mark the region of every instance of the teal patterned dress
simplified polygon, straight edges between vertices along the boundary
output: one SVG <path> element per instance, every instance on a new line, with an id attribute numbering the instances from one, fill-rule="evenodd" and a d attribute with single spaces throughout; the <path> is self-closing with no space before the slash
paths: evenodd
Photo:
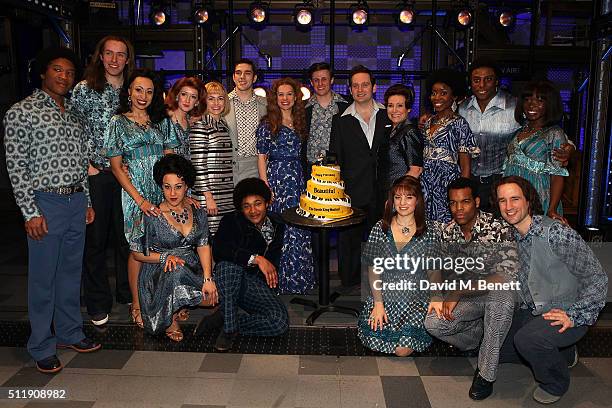
<path id="1" fill-rule="evenodd" d="M 190 160 L 190 153 L 189 138 L 190 128 L 188 124 L 187 129 L 183 129 L 179 123 L 174 121 L 168 117 L 159 123 L 159 128 L 164 135 L 168 135 L 171 139 L 175 139 L 178 141 L 178 145 L 174 149 L 174 153 L 180 155 L 189 160 Z M 187 118 L 189 124 L 189 115 Z"/>
<path id="2" fill-rule="evenodd" d="M 157 206 L 163 199 L 162 192 L 153 179 L 153 167 L 157 160 L 163 156 L 165 149 L 173 149 L 179 145 L 173 133 L 160 131 L 159 126 L 153 125 L 144 129 L 123 115 L 115 115 L 111 119 L 105 135 L 104 146 L 107 158 L 121 156 L 127 166 L 131 183 L 144 198 Z M 143 226 L 143 214 L 136 203 L 124 189 L 122 195 L 122 203 L 124 219 L 124 231 L 131 249 L 144 233 Z"/>
<path id="3" fill-rule="evenodd" d="M 393 283 L 412 282 L 417 286 L 413 289 L 397 290 L 382 290 L 380 293 L 389 322 L 374 332 L 370 327 L 369 318 L 374 306 L 374 296 L 370 293 L 358 318 L 358 336 L 364 346 L 372 350 L 390 354 L 394 354 L 397 347 L 407 347 L 419 352 L 423 351 L 431 344 L 432 340 L 424 326 L 424 322 L 429 302 L 429 291 L 419 289 L 420 280 L 427 280 L 426 270 L 420 267 L 413 271 L 407 270 L 387 269 L 372 278 L 387 284 Z M 426 231 L 421 235 L 413 238 L 398 251 L 391 230 L 383 232 L 382 220 L 377 222 L 371 231 L 363 252 L 363 263 L 372 266 L 375 258 L 395 258 L 395 256 L 417 258 L 432 255 L 441 238 L 439 222 L 427 221 Z"/>
<path id="4" fill-rule="evenodd" d="M 531 183 L 539 194 L 541 200 L 544 213 L 548 211 L 550 200 L 550 180 L 552 175 L 563 176 L 569 176 L 567 169 L 563 168 L 560 163 L 552 159 L 552 151 L 568 141 L 566 134 L 559 126 L 551 126 L 537 131 L 519 142 L 518 137 L 523 128 L 519 129 L 508 146 L 508 154 L 504 164 L 504 176 L 513 175 L 523 177 Z M 563 214 L 561 200 L 557 208 L 558 214 Z"/>

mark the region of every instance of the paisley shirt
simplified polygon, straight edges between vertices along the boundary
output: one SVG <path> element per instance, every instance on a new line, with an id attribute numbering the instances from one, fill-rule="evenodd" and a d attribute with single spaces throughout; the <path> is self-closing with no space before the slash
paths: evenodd
<path id="1" fill-rule="evenodd" d="M 330 103 L 327 107 L 322 107 L 318 102 L 315 95 L 311 96 L 306 105 L 306 108 L 312 106 L 312 117 L 310 125 L 310 133 L 307 142 L 307 158 L 308 162 L 313 163 L 317 160 L 321 152 L 329 149 L 330 136 L 333 116 L 339 112 L 338 102 L 346 102 L 343 97 L 332 91 L 332 99 Z"/>
<path id="2" fill-rule="evenodd" d="M 82 118 L 71 105 L 69 100 L 65 100 L 65 111 L 61 113 L 60 106 L 44 91 L 37 89 L 32 95 L 17 103 L 8 110 L 4 118 L 6 161 L 7 169 L 16 201 L 26 221 L 42 215 L 35 202 L 34 191 L 48 188 L 63 187 L 82 184 L 90 207 L 87 174 L 89 155 L 88 130 Z"/>
<path id="3" fill-rule="evenodd" d="M 91 162 L 94 167 L 99 168 L 106 168 L 110 167 L 110 160 L 103 154 L 104 135 L 111 118 L 115 115 L 119 105 L 119 97 L 120 89 L 116 89 L 107 83 L 101 93 L 97 92 L 89 87 L 84 79 L 76 85 L 72 93 L 71 101 L 75 109 L 83 115 L 91 130 L 91 134 L 90 147 L 92 152 L 91 157 Z"/>

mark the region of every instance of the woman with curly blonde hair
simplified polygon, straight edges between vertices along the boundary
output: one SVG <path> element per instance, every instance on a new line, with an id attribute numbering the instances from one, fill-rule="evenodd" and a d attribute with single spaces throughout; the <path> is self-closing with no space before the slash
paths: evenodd
<path id="1" fill-rule="evenodd" d="M 305 190 L 302 164 L 300 160 L 300 153 L 307 136 L 304 104 L 299 82 L 291 78 L 282 78 L 273 82 L 267 96 L 267 115 L 263 117 L 256 133 L 257 141 L 259 177 L 271 188 L 273 195 L 270 211 L 280 213 L 286 209 L 298 205 L 300 196 Z M 310 232 L 293 226 L 286 226 L 278 275 L 279 289 L 281 293 L 303 293 L 315 286 Z"/>

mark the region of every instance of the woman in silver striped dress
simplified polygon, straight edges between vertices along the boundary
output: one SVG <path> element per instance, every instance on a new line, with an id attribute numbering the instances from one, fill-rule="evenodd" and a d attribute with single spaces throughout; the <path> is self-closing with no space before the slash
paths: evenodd
<path id="1" fill-rule="evenodd" d="M 227 93 L 222 84 L 213 80 L 205 85 L 207 94 L 206 101 L 206 110 L 201 120 L 197 122 L 191 127 L 189 140 L 190 146 L 191 160 L 196 170 L 196 181 L 191 194 L 208 211 L 208 225 L 211 236 L 215 234 L 222 216 L 234 210 L 232 199 L 233 191 L 232 144 L 228 131 L 227 125 L 223 117 L 227 112 L 229 108 Z"/>

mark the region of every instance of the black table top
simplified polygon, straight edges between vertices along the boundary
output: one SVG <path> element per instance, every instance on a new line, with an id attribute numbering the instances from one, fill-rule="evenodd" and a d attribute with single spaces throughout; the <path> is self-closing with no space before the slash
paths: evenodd
<path id="1" fill-rule="evenodd" d="M 327 221 L 303 217 L 296 213 L 297 205 L 296 207 L 292 207 L 283 211 L 281 215 L 285 222 L 301 227 L 312 228 L 338 228 L 356 225 L 362 223 L 366 217 L 365 211 L 357 208 L 353 208 L 353 214 L 348 217 L 336 220 Z"/>

